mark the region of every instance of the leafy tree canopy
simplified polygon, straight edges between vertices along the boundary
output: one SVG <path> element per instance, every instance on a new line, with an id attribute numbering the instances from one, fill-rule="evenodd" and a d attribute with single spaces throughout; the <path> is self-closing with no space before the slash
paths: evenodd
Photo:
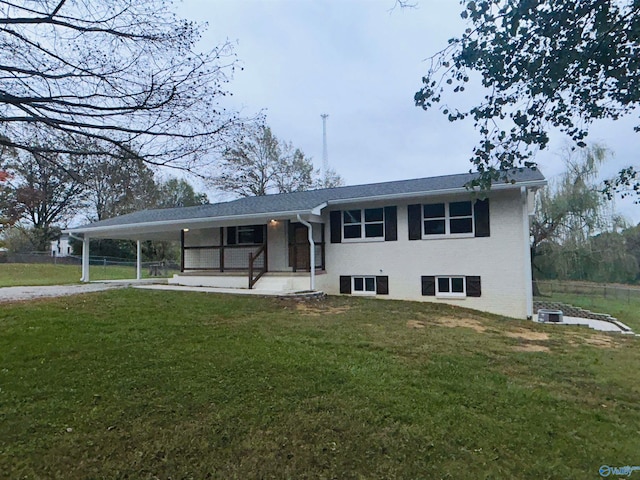
<path id="1" fill-rule="evenodd" d="M 203 205 L 208 203 L 208 196 L 204 193 L 196 192 L 194 188 L 186 179 L 170 178 L 160 182 L 159 181 L 156 205 L 159 208 L 170 208 Z"/>
<path id="2" fill-rule="evenodd" d="M 556 128 L 568 135 L 576 147 L 584 147 L 589 128 L 593 121 L 604 118 L 617 119 L 632 112 L 640 102 L 640 3 L 636 0 L 462 0 L 462 18 L 468 20 L 468 27 L 462 36 L 449 40 L 448 46 L 430 58 L 432 64 L 423 79 L 423 86 L 415 95 L 416 104 L 425 109 L 438 108 L 451 121 L 471 119 L 482 136 L 471 161 L 482 175 L 478 184 L 485 186 L 502 177 L 501 172 L 516 166 L 532 166 L 535 151 L 548 146 L 550 129 Z M 483 101 L 468 108 L 454 104 L 454 99 L 479 75 L 485 92 Z M 608 185 L 608 192 L 626 189 L 640 193 L 640 179 L 636 170 L 631 166 L 621 172 L 619 178 Z"/>
<path id="3" fill-rule="evenodd" d="M 33 250 L 43 251 L 48 249 L 49 241 L 59 236 L 60 230 L 56 225 L 64 223 L 76 214 L 85 205 L 85 189 L 79 174 L 80 161 L 77 156 L 65 154 L 44 154 L 34 150 L 33 152 L 20 151 L 6 162 L 4 167 L 8 173 L 7 183 L 0 191 L 0 200 L 9 211 L 15 212 L 15 220 L 22 219 L 31 227 Z M 47 149 L 47 142 L 36 140 L 32 143 Z M 4 202 L 9 200 L 9 206 Z"/>
<path id="4" fill-rule="evenodd" d="M 294 148 L 292 144 L 278 139 L 267 125 L 257 128 L 249 135 L 225 150 L 216 173 L 212 178 L 212 185 L 220 190 L 244 197 L 265 195 L 271 193 L 286 193 L 307 190 L 314 188 L 339 186 L 343 183 L 341 177 L 331 169 L 323 178 L 319 171 L 314 169 L 312 161 L 299 148 Z"/>
<path id="5" fill-rule="evenodd" d="M 618 231 L 626 226 L 624 220 L 613 212 L 613 206 L 600 192 L 601 186 L 597 179 L 599 166 L 607 160 L 608 150 L 600 145 L 592 145 L 576 152 L 568 149 L 563 157 L 567 170 L 558 178 L 551 179 L 549 186 L 538 193 L 535 212 L 530 224 L 530 231 L 532 240 L 531 251 L 534 278 L 556 278 L 613 282 L 635 281 L 638 271 L 638 264 L 632 253 L 627 249 L 625 239 Z"/>

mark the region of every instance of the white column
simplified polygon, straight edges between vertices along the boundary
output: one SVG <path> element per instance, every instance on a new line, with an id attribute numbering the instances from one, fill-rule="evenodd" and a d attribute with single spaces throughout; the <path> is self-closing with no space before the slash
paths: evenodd
<path id="1" fill-rule="evenodd" d="M 528 195 L 528 191 L 526 187 L 521 187 L 521 194 L 523 222 L 524 266 L 526 305 L 526 314 L 528 319 L 533 319 L 533 294 L 532 275 L 530 235 L 529 214 Z"/>
<path id="2" fill-rule="evenodd" d="M 313 237 L 313 233 L 312 224 L 302 219 L 298 213 L 297 217 L 298 221 L 307 227 L 308 231 L 308 239 L 310 246 L 310 290 L 315 292 L 315 243 Z"/>
<path id="3" fill-rule="evenodd" d="M 141 279 L 141 241 L 137 239 L 137 252 L 136 273 L 136 279 L 139 280 Z"/>
<path id="4" fill-rule="evenodd" d="M 90 282 L 89 267 L 90 250 L 89 248 L 90 242 L 90 238 L 85 234 L 83 239 L 82 250 L 82 273 L 81 282 Z"/>

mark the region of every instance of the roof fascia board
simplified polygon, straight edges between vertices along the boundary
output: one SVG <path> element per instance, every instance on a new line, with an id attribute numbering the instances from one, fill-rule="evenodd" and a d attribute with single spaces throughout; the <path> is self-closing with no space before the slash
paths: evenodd
<path id="1" fill-rule="evenodd" d="M 452 194 L 469 193 L 473 192 L 463 187 L 456 188 L 425 191 L 420 191 L 363 197 L 358 197 L 330 200 L 326 203 L 330 205 L 350 204 L 364 202 L 386 200 L 397 200 L 421 197 L 439 196 Z M 520 182 L 513 184 L 500 184 L 493 186 L 490 191 L 517 189 L 521 187 L 530 188 L 538 188 L 547 185 L 546 180 L 539 181 Z"/>
<path id="2" fill-rule="evenodd" d="M 258 214 L 230 215 L 215 217 L 205 217 L 149 222 L 142 222 L 126 224 L 120 224 L 104 226 L 83 228 L 79 227 L 67 229 L 63 232 L 86 233 L 127 230 L 129 231 L 136 228 L 147 229 L 157 227 L 164 227 L 179 226 L 185 228 L 205 223 L 218 223 L 228 221 L 237 221 L 267 219 L 274 217 L 290 217 L 295 218 L 297 214 L 306 215 L 313 213 L 309 210 L 302 210 L 298 211 L 268 212 Z"/>
<path id="3" fill-rule="evenodd" d="M 322 210 L 328 205 L 328 202 L 323 202 L 323 203 L 311 209 L 311 215 L 315 215 L 319 216 L 322 214 Z"/>

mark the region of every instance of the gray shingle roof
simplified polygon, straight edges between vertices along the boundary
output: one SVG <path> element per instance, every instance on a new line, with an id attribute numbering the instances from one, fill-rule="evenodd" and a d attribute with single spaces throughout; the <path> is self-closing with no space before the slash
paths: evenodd
<path id="1" fill-rule="evenodd" d="M 400 196 L 450 190 L 463 190 L 466 184 L 479 175 L 468 173 L 406 180 L 322 189 L 309 191 L 242 198 L 226 202 L 190 207 L 144 210 L 70 229 L 78 231 L 100 227 L 120 227 L 128 225 L 209 218 L 282 213 L 291 212 L 307 212 L 325 203 L 336 203 L 353 199 L 389 196 Z M 508 177 L 515 181 L 514 188 L 523 183 L 544 183 L 544 177 L 539 170 L 523 169 L 514 171 Z"/>

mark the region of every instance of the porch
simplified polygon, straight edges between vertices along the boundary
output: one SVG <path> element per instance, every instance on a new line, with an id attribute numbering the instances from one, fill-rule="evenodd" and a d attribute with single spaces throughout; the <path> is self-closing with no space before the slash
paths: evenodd
<path id="1" fill-rule="evenodd" d="M 276 289 L 296 290 L 309 289 L 309 274 L 324 270 L 325 258 L 324 229 L 322 224 L 307 226 L 300 222 L 270 220 L 267 224 L 242 225 L 213 228 L 185 229 L 181 230 L 181 273 L 169 281 L 173 284 L 227 288 L 253 288 L 264 275 L 270 273 L 270 280 L 265 279 L 259 283 L 279 287 Z M 314 267 L 313 272 L 310 266 L 313 262 Z"/>
<path id="2" fill-rule="evenodd" d="M 197 224 L 163 225 L 139 233 L 130 228 L 116 233 L 112 230 L 100 234 L 85 232 L 83 239 L 83 281 L 89 281 L 88 266 L 89 238 L 115 238 L 137 240 L 137 277 L 141 279 L 141 242 L 145 240 L 178 240 L 180 245 L 180 273 L 169 279 L 169 284 L 218 288 L 253 289 L 288 291 L 314 290 L 314 280 L 316 273 L 324 272 L 325 258 L 324 225 L 319 217 L 303 219 L 298 215 L 295 219 L 290 218 L 262 220 L 264 223 L 245 224 L 227 221 L 223 223 L 212 219 L 208 222 L 201 221 Z"/>

